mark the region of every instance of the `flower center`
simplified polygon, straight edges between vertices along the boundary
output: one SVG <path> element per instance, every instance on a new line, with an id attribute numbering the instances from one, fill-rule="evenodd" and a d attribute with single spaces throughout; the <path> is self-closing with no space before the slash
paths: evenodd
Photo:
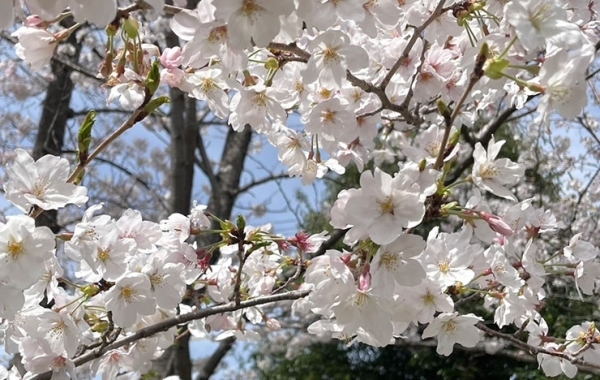
<path id="1" fill-rule="evenodd" d="M 98 259 L 104 262 L 105 261 L 110 258 L 109 251 L 110 253 L 109 249 L 105 248 L 98 248 L 97 253 L 97 255 Z"/>
<path id="2" fill-rule="evenodd" d="M 214 89 L 216 86 L 214 80 L 211 78 L 207 78 L 203 80 L 200 86 L 203 92 L 207 93 Z"/>
<path id="3" fill-rule="evenodd" d="M 432 293 L 428 291 L 422 298 L 425 305 L 429 305 L 434 304 L 435 298 L 435 297 Z"/>
<path id="4" fill-rule="evenodd" d="M 265 93 L 257 93 L 253 98 L 253 102 L 259 106 L 261 107 L 265 107 L 267 103 L 267 98 Z"/>
<path id="5" fill-rule="evenodd" d="M 52 368 L 57 369 L 59 369 L 65 367 L 66 362 L 66 358 L 63 357 L 63 356 L 59 356 L 55 358 L 52 363 Z"/>
<path id="6" fill-rule="evenodd" d="M 14 259 L 15 259 L 24 252 L 24 250 L 23 243 L 10 240 L 8 243 L 7 247 L 9 255 Z"/>
<path id="7" fill-rule="evenodd" d="M 325 63 L 330 63 L 330 61 L 339 61 L 340 59 L 340 57 L 335 49 L 331 48 L 327 48 L 323 50 L 323 54 Z"/>
<path id="8" fill-rule="evenodd" d="M 498 273 L 502 273 L 502 274 L 507 272 L 506 268 L 505 267 L 504 263 L 497 263 L 494 267 L 494 271 Z"/>
<path id="9" fill-rule="evenodd" d="M 46 186 L 42 183 L 38 182 L 34 185 L 33 191 L 32 195 L 33 194 L 36 198 L 41 199 L 45 196 L 46 192 Z"/>
<path id="10" fill-rule="evenodd" d="M 213 28 L 210 32 L 208 37 L 208 41 L 215 43 L 215 42 L 219 42 L 225 39 L 227 34 L 227 26 L 218 26 L 220 27 Z"/>
<path id="11" fill-rule="evenodd" d="M 255 0 L 244 0 L 242 6 L 241 12 L 247 17 L 250 18 L 254 18 L 256 14 L 260 11 L 261 7 L 257 4 Z"/>
<path id="12" fill-rule="evenodd" d="M 434 142 L 429 142 L 426 146 L 426 151 L 433 157 L 437 157 L 439 153 L 440 146 L 441 146 L 440 142 L 436 141 L 432 141 Z"/>
<path id="13" fill-rule="evenodd" d="M 329 99 L 332 95 L 332 91 L 328 89 L 324 88 L 320 90 L 319 93 L 320 96 L 325 99 Z"/>
<path id="14" fill-rule="evenodd" d="M 451 267 L 450 268 L 450 264 L 447 260 L 443 260 L 438 263 L 438 266 L 441 273 L 446 274 L 450 271 Z"/>
<path id="15" fill-rule="evenodd" d="M 565 99 L 569 99 L 571 94 L 571 93 L 570 89 L 564 86 L 554 86 L 553 88 L 552 86 L 551 96 L 552 100 L 559 103 L 565 103 Z"/>
<path id="16" fill-rule="evenodd" d="M 322 116 L 321 118 L 323 123 L 328 124 L 335 124 L 335 118 L 337 113 L 336 111 L 326 110 L 327 111 L 323 111 Z"/>
<path id="17" fill-rule="evenodd" d="M 135 289 L 134 289 L 126 287 L 121 289 L 121 295 L 123 299 L 127 302 L 132 302 L 134 297 L 136 293 Z"/>
<path id="18" fill-rule="evenodd" d="M 368 297 L 365 293 L 359 291 L 356 295 L 354 301 L 354 305 L 360 307 L 367 301 Z"/>
<path id="19" fill-rule="evenodd" d="M 534 14 L 530 15 L 529 19 L 532 25 L 538 32 L 541 30 L 543 23 L 552 18 L 553 14 L 553 10 L 551 5 L 547 4 L 542 4 L 539 8 Z"/>
<path id="20" fill-rule="evenodd" d="M 391 198 L 392 197 L 387 197 L 384 201 L 380 202 L 378 202 L 380 207 L 381 214 L 389 214 L 394 215 L 394 204 Z"/>
<path id="21" fill-rule="evenodd" d="M 444 325 L 444 331 L 449 334 L 454 334 L 458 329 L 458 325 L 452 320 L 448 320 Z"/>
<path id="22" fill-rule="evenodd" d="M 390 253 L 386 252 L 386 253 L 382 254 L 381 263 L 389 270 L 396 270 L 398 267 L 398 254 L 394 253 Z"/>
<path id="23" fill-rule="evenodd" d="M 498 171 L 496 167 L 493 163 L 490 162 L 485 164 L 480 168 L 480 176 L 484 179 L 491 179 L 495 178 L 498 174 Z"/>
<path id="24" fill-rule="evenodd" d="M 50 330 L 49 332 L 50 336 L 54 339 L 61 338 L 63 334 L 63 332 L 66 327 L 65 323 L 61 320 L 53 325 Z"/>
<path id="25" fill-rule="evenodd" d="M 164 277 L 161 275 L 156 274 L 151 276 L 150 277 L 150 281 L 153 288 L 155 287 L 159 287 L 163 284 L 164 280 Z"/>

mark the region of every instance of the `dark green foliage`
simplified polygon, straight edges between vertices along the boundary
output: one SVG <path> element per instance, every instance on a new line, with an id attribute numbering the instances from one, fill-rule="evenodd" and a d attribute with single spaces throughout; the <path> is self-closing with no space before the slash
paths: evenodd
<path id="1" fill-rule="evenodd" d="M 449 357 L 437 355 L 432 347 L 411 348 L 400 346 L 390 346 L 383 348 L 376 348 L 360 344 L 347 347 L 342 343 L 332 343 L 330 344 L 316 344 L 305 350 L 293 360 L 284 359 L 283 354 L 270 356 L 271 365 L 267 371 L 257 371 L 262 380 L 378 380 L 481 380 L 540 380 L 545 378 L 535 363 L 527 363 L 503 356 L 492 356 L 481 353 L 466 352 L 457 350 Z M 262 360 L 262 353 L 257 353 L 255 359 Z M 580 375 L 576 379 L 584 380 L 586 376 Z"/>

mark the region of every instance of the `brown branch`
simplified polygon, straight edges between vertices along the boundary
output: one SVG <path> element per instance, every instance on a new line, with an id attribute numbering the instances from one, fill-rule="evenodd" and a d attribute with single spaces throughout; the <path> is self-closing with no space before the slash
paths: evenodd
<path id="1" fill-rule="evenodd" d="M 213 167 L 208 156 L 202 135 L 202 131 L 198 130 L 197 137 L 197 148 L 200 154 L 200 160 L 197 160 L 196 163 L 207 177 L 212 189 L 214 189 L 218 186 L 216 177 L 214 172 Z M 199 119 L 202 120 L 203 118 Z"/>
<path id="2" fill-rule="evenodd" d="M 346 78 L 350 83 L 366 92 L 375 94 L 381 100 L 381 110 L 385 109 L 399 113 L 403 116 L 406 122 L 410 124 L 418 124 L 419 119 L 410 114 L 407 106 L 395 104 L 390 101 L 385 92 L 385 90 L 357 77 L 347 70 Z M 294 43 L 289 44 L 275 43 L 270 43 L 267 48 L 285 51 L 295 54 L 302 62 L 306 62 L 311 56 L 309 53 L 300 48 Z"/>
<path id="3" fill-rule="evenodd" d="M 290 175 L 286 173 L 280 173 L 282 174 L 272 175 L 261 179 L 255 180 L 239 188 L 235 193 L 235 195 L 238 195 L 243 193 L 249 190 L 254 187 L 262 185 L 268 183 L 268 182 L 283 179 L 291 179 Z"/>
<path id="4" fill-rule="evenodd" d="M 487 59 L 487 45 L 484 44 L 482 50 L 478 53 L 473 70 L 469 77 L 469 82 L 462 95 L 458 101 L 451 115 L 449 114 L 449 110 L 447 110 L 447 106 L 444 105 L 445 110 L 441 112 L 444 117 L 445 123 L 445 129 L 444 133 L 436 161 L 433 167 L 436 170 L 440 170 L 443 164 L 445 151 L 453 124 L 456 119 L 461 112 L 461 109 L 464 103 L 470 94 L 475 85 L 484 75 L 483 67 Z M 439 102 L 443 102 L 440 99 Z"/>
<path id="5" fill-rule="evenodd" d="M 201 369 L 200 372 L 196 378 L 196 380 L 209 380 L 214 373 L 221 361 L 232 348 L 235 341 L 235 337 L 231 337 L 221 342 L 220 342 L 219 346 L 208 359 Z"/>
<path id="6" fill-rule="evenodd" d="M 328 240 L 324 241 L 316 252 L 307 254 L 307 260 L 323 255 L 326 251 L 330 249 L 343 239 L 346 234 L 350 229 L 335 229 L 329 236 Z"/>
<path id="7" fill-rule="evenodd" d="M 378 87 L 384 91 L 387 86 L 396 72 L 403 63 L 408 56 L 410 52 L 417 40 L 428 26 L 438 17 L 443 13 L 443 6 L 446 0 L 441 0 L 436 7 L 434 11 L 426 21 L 420 26 L 415 29 L 412 36 L 399 59 L 395 63 L 386 75 Z"/>
<path id="8" fill-rule="evenodd" d="M 480 143 L 484 146 L 487 146 L 491 138 L 506 121 L 515 111 L 517 111 L 516 107 L 512 106 L 504 111 L 500 116 L 490 123 L 488 125 L 479 139 L 476 141 Z M 445 182 L 446 186 L 456 181 L 462 174 L 462 173 L 474 163 L 474 159 L 472 155 L 470 155 L 465 159 L 458 163 L 451 176 L 448 176 Z"/>
<path id="9" fill-rule="evenodd" d="M 465 347 L 458 344 L 454 346 L 454 350 L 473 354 L 475 353 L 490 356 L 501 356 L 525 363 L 538 364 L 537 359 L 522 350 L 513 350 L 502 348 L 492 353 L 488 353 L 485 343 L 476 345 L 475 347 Z M 407 340 L 403 339 L 396 339 L 394 344 L 398 346 L 410 348 L 411 347 L 435 348 L 437 344 L 435 341 L 431 340 L 419 341 L 412 339 Z M 600 375 L 600 371 L 596 368 L 582 364 L 578 366 L 580 370 L 597 375 Z"/>
<path id="10" fill-rule="evenodd" d="M 476 325 L 477 328 L 485 332 L 486 334 L 500 338 L 510 343 L 510 344 L 523 350 L 531 355 L 544 354 L 561 358 L 568 361 L 573 364 L 578 365 L 582 365 L 595 370 L 600 370 L 600 365 L 588 362 L 587 362 L 582 358 L 578 356 L 591 347 L 591 343 L 585 345 L 578 351 L 572 354 L 565 352 L 551 350 L 540 347 L 533 346 L 517 338 L 511 334 L 506 334 L 490 328 L 480 321 Z"/>
<path id="11" fill-rule="evenodd" d="M 141 339 L 152 336 L 157 333 L 165 331 L 172 327 L 192 321 L 208 317 L 208 316 L 230 312 L 254 306 L 262 305 L 285 300 L 296 300 L 307 296 L 311 291 L 304 290 L 302 291 L 292 291 L 280 294 L 263 296 L 241 302 L 237 304 L 233 302 L 209 308 L 197 310 L 193 312 L 176 316 L 139 330 L 131 335 L 125 337 L 105 346 L 104 348 L 93 351 L 78 357 L 73 360 L 75 366 L 80 366 L 100 357 L 107 352 L 135 342 Z M 46 380 L 51 378 L 52 372 L 35 375 L 31 380 Z"/>

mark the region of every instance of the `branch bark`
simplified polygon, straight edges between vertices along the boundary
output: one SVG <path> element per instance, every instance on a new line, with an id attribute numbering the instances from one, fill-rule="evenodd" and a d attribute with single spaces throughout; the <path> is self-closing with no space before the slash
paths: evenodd
<path id="1" fill-rule="evenodd" d="M 209 380 L 212 375 L 215 371 L 222 360 L 231 349 L 232 349 L 235 342 L 235 338 L 231 337 L 219 343 L 218 347 L 208 359 L 206 363 L 204 364 L 195 380 Z"/>

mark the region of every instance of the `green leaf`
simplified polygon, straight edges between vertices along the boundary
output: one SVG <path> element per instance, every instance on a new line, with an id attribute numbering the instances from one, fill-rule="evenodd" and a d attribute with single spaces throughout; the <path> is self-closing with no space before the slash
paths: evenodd
<path id="1" fill-rule="evenodd" d="M 86 161 L 89 154 L 89 149 L 91 142 L 91 137 L 93 126 L 95 122 L 97 113 L 92 110 L 86 116 L 79 130 L 78 135 L 78 159 L 81 164 Z"/>
<path id="2" fill-rule="evenodd" d="M 155 93 L 160 83 L 160 73 L 158 65 L 159 61 L 155 60 L 152 64 L 152 65 L 145 83 L 145 87 L 152 96 Z"/>
<path id="3" fill-rule="evenodd" d="M 167 96 L 161 96 L 159 97 L 151 100 L 144 108 L 144 112 L 147 116 L 148 115 L 152 113 L 157 109 L 164 104 L 169 103 L 170 103 L 170 98 Z"/>

